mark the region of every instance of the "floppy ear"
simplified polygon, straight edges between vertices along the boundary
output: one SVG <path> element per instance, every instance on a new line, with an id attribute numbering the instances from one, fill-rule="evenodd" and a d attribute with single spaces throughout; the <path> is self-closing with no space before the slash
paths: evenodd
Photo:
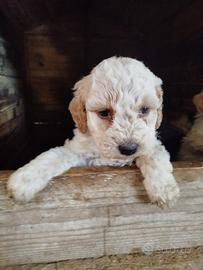
<path id="1" fill-rule="evenodd" d="M 158 79 L 159 86 L 158 84 L 156 87 L 156 92 L 159 99 L 159 107 L 157 111 L 157 117 L 156 128 L 157 130 L 160 126 L 162 121 L 163 116 L 162 112 L 163 104 L 163 93 L 162 86 L 161 88 L 162 83 L 161 79 Z"/>
<path id="2" fill-rule="evenodd" d="M 196 107 L 197 111 L 201 113 L 202 111 L 203 113 L 203 91 L 201 91 L 201 92 L 193 97 L 193 102 Z"/>
<path id="3" fill-rule="evenodd" d="M 85 102 L 87 94 L 87 92 L 89 88 L 89 76 L 86 76 L 75 84 L 73 90 L 75 90 L 74 96 L 72 100 L 69 105 L 69 109 L 72 115 L 73 120 L 75 121 L 76 125 L 78 128 L 82 133 L 86 133 L 88 129 L 87 126 L 87 120 L 86 113 Z"/>

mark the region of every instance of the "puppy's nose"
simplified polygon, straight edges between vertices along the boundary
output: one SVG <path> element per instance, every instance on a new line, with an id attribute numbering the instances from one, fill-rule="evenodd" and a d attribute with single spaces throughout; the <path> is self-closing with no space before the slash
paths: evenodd
<path id="1" fill-rule="evenodd" d="M 135 153 L 136 153 L 136 152 L 138 148 L 138 144 L 134 144 L 136 143 L 132 144 L 123 144 L 118 146 L 120 153 L 124 155 L 131 155 Z"/>

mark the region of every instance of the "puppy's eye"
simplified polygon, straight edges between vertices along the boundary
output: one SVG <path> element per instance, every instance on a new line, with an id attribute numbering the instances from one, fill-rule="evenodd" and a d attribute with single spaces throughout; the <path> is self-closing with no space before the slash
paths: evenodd
<path id="1" fill-rule="evenodd" d="M 103 119 L 110 119 L 112 116 L 112 114 L 110 110 L 105 110 L 97 112 L 98 116 Z"/>
<path id="2" fill-rule="evenodd" d="M 147 107 L 143 106 L 143 108 L 142 106 L 139 112 L 141 115 L 147 115 L 150 111 L 149 107 Z"/>

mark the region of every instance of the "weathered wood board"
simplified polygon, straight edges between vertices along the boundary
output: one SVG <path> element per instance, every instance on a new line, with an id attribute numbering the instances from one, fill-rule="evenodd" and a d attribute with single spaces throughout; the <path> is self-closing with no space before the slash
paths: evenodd
<path id="1" fill-rule="evenodd" d="M 37 148 L 39 148 L 38 152 L 43 151 L 42 144 L 47 149 L 54 145 L 62 145 L 66 137 L 72 137 L 73 124 L 71 116 L 68 113 L 68 104 L 72 98 L 72 89 L 76 81 L 82 77 L 84 65 L 84 25 L 82 16 L 69 16 L 64 20 L 58 20 L 54 22 L 35 27 L 25 32 L 24 52 L 26 69 L 27 93 L 27 100 L 29 104 L 30 115 L 30 119 L 32 123 L 34 138 L 37 138 L 35 143 Z"/>
<path id="2" fill-rule="evenodd" d="M 19 76 L 16 71 L 9 58 L 10 57 L 9 54 L 11 50 L 11 45 L 6 42 L 1 36 L 0 38 L 0 75 L 2 76 L 15 77 L 19 77 Z"/>
<path id="3" fill-rule="evenodd" d="M 177 163 L 174 173 L 181 187 L 181 197 L 174 208 L 162 209 L 150 203 L 142 184 L 142 178 L 139 171 L 135 168 L 111 168 L 105 167 L 101 168 L 81 168 L 73 169 L 59 177 L 54 181 L 30 203 L 24 204 L 15 203 L 12 199 L 8 198 L 6 192 L 6 180 L 11 172 L 0 172 L 0 179 L 0 265 L 24 264 L 29 263 L 51 262 L 72 259 L 94 257 L 115 254 L 126 254 L 138 252 L 146 253 L 158 250 L 173 250 L 177 248 L 189 248 L 203 245 L 203 163 Z"/>
<path id="4" fill-rule="evenodd" d="M 17 126 L 19 122 L 17 118 L 22 117 L 24 113 L 22 97 L 20 93 L 22 89 L 22 84 L 19 75 L 13 65 L 10 58 L 10 54 L 14 51 L 11 47 L 11 45 L 2 38 L 0 36 L 0 140 L 4 137 L 9 135 Z M 17 120 L 15 124 L 13 120 Z"/>
<path id="5" fill-rule="evenodd" d="M 25 116 L 25 104 L 23 95 L 24 91 L 24 87 L 22 69 L 21 63 L 19 55 L 20 55 L 13 42 L 7 41 L 0 36 L 0 169 L 11 168 L 15 168 L 22 165 L 29 160 L 29 151 L 24 149 L 26 148 L 29 149 L 28 144 L 27 132 L 27 128 Z"/>

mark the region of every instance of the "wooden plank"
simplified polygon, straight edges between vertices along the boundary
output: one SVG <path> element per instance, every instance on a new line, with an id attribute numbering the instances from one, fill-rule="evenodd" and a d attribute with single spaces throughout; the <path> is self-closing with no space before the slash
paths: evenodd
<path id="1" fill-rule="evenodd" d="M 89 10 L 88 27 L 90 36 L 117 38 L 122 38 L 126 37 L 130 40 L 133 38 L 138 38 L 136 39 L 145 38 L 146 34 L 156 31 L 156 28 L 162 27 L 162 23 L 166 21 L 177 13 L 178 10 L 188 4 L 189 0 L 180 0 L 175 2 L 171 5 L 170 0 L 160 1 L 113 1 L 103 0 L 102 2 L 98 1 L 91 1 L 89 4 Z M 146 9 L 151 11 L 146 13 Z"/>
<path id="2" fill-rule="evenodd" d="M 28 77 L 41 77 L 62 78 L 66 78 L 66 82 L 76 74 L 80 73 L 81 69 L 81 64 L 83 60 L 83 42 L 82 38 L 72 38 L 66 39 L 65 44 L 66 47 L 62 49 L 56 46 L 55 39 L 57 43 L 57 37 L 54 37 L 47 33 L 47 35 L 26 35 L 25 41 L 26 53 L 26 64 L 28 71 Z"/>
<path id="3" fill-rule="evenodd" d="M 41 78 L 30 78 L 30 82 L 32 89 L 32 91 L 30 91 L 30 99 L 32 104 L 40 104 L 44 106 L 46 109 L 46 105 L 57 105 L 61 107 L 61 109 L 68 106 L 67 105 L 68 99 L 69 97 L 69 101 L 72 97 L 72 93 L 69 89 L 73 87 L 74 83 L 73 81 L 68 87 L 68 82 L 62 79 L 54 79 L 50 78 L 45 79 Z M 69 82 L 70 83 L 71 79 Z"/>
<path id="4" fill-rule="evenodd" d="M 44 24 L 35 24 L 35 27 L 27 28 L 25 32 L 26 36 L 27 34 L 34 35 L 49 35 L 60 36 L 64 37 L 64 34 L 67 34 L 66 38 L 75 37 L 81 37 L 84 33 L 84 27 L 85 29 L 84 20 L 84 9 L 79 10 L 77 4 L 77 12 L 73 13 L 72 12 L 64 17 L 57 18 L 54 22 L 52 21 L 48 21 L 48 23 Z M 69 7 L 70 9 L 70 5 L 68 5 Z"/>
<path id="5" fill-rule="evenodd" d="M 0 75 L 6 76 L 17 77 L 18 77 L 18 75 L 16 71 L 9 58 L 10 57 L 11 49 L 13 52 L 13 48 L 12 50 L 11 47 L 4 39 L 0 38 Z"/>
<path id="6" fill-rule="evenodd" d="M 19 92 L 21 85 L 21 81 L 18 79 L 13 77 L 9 77 L 0 75 L 0 138 L 10 134 L 16 127 L 19 123 L 19 119 L 21 116 L 22 118 L 24 113 L 23 102 L 22 98 Z"/>
<path id="7" fill-rule="evenodd" d="M 22 83 L 20 79 L 16 77 L 12 77 L 3 75 L 0 75 L 0 139 L 3 139 L 2 138 L 10 135 L 18 125 L 22 125 L 22 120 L 24 113 L 24 109 L 22 95 L 21 97 L 20 91 L 22 87 Z M 1 153 L 2 151 L 2 146 L 0 151 Z"/>
<path id="8" fill-rule="evenodd" d="M 192 1 L 190 5 L 186 8 L 181 11 L 176 17 L 174 21 L 174 36 L 177 42 L 178 41 L 180 40 L 185 41 L 190 39 L 194 39 L 194 37 L 198 37 L 203 30 L 203 21 L 202 17 L 203 3 L 202 1 Z"/>
<path id="9" fill-rule="evenodd" d="M 130 40 L 127 38 L 117 38 L 117 39 L 101 37 L 92 37 L 88 43 L 87 49 L 88 51 L 88 68 L 89 70 L 94 66 L 104 59 L 114 56 L 114 55 L 119 56 L 132 57 L 138 59 L 143 60 L 143 46 L 141 42 L 135 38 L 133 38 Z M 108 44 L 108 46 L 105 45 Z"/>
<path id="10" fill-rule="evenodd" d="M 131 253 L 149 250 L 153 251 L 166 249 L 189 248 L 203 245 L 203 235 L 202 231 L 203 215 L 203 163 L 177 163 L 175 170 L 175 175 L 180 185 L 181 191 L 181 197 L 174 208 L 166 209 L 161 209 L 155 205 L 150 204 L 142 184 L 142 177 L 137 169 L 133 167 L 115 168 L 104 167 L 94 168 L 75 168 L 59 177 L 42 192 L 31 202 L 24 204 L 15 203 L 12 199 L 8 198 L 6 192 L 6 180 L 11 172 L 0 172 L 0 198 L 1 202 L 0 209 L 0 265 L 49 262 L 79 258 L 96 257 L 105 255 Z"/>
<path id="11" fill-rule="evenodd" d="M 190 63 L 190 65 L 185 66 L 181 63 L 177 63 L 176 66 L 168 65 L 170 66 L 162 66 L 154 67 L 154 68 L 158 74 L 167 74 L 167 81 L 171 83 L 178 84 L 176 85 L 181 84 L 185 86 L 187 86 L 189 84 L 201 84 L 203 81 L 203 77 L 202 73 L 203 67 L 203 63 L 199 64 L 197 62 L 195 63 Z"/>
<path id="12" fill-rule="evenodd" d="M 46 24 L 36 27 L 25 33 L 25 51 L 26 73 L 28 88 L 27 97 L 28 97 L 31 109 L 32 117 L 35 127 L 35 132 L 40 133 L 37 124 L 44 125 L 44 135 L 46 132 L 47 123 L 58 125 L 59 123 L 65 127 L 65 123 L 72 123 L 72 120 L 70 116 L 67 117 L 67 105 L 72 97 L 72 91 L 70 90 L 74 84 L 81 76 L 84 63 L 84 38 L 83 33 L 84 25 L 82 16 L 71 16 L 66 20 L 57 20 L 57 22 Z M 56 138 L 59 134 L 62 138 L 65 132 L 60 130 L 56 130 L 52 129 L 51 135 Z M 46 137 L 50 137 L 50 133 L 47 132 Z M 43 138 L 39 138 L 38 143 Z M 72 131 L 67 134 L 71 135 Z M 45 144 L 41 142 L 40 144 Z"/>
<path id="13" fill-rule="evenodd" d="M 0 139 L 4 139 L 7 136 L 11 134 L 14 130 L 19 129 L 19 127 L 22 125 L 23 121 L 22 123 L 23 119 L 23 115 L 19 116 L 15 118 L 14 118 L 0 126 Z M 0 116 L 1 118 L 1 114 Z M 1 153 L 2 155 L 2 152 Z M 3 158 L 3 155 L 2 156 Z"/>

